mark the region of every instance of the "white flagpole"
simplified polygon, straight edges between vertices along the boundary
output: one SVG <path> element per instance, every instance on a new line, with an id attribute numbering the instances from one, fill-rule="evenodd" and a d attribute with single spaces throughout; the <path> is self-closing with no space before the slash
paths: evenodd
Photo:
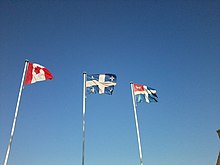
<path id="1" fill-rule="evenodd" d="M 27 66 L 28 62 L 26 59 L 24 68 L 23 72 L 22 81 L 21 81 L 19 93 L 17 102 L 16 107 L 15 113 L 14 116 L 13 125 L 12 127 L 10 139 L 7 150 L 4 162 L 4 165 L 7 165 L 8 160 L 11 147 L 13 138 L 16 125 L 16 123 L 18 112 L 20 101 L 21 96 L 23 87 L 24 80 Z"/>
<path id="2" fill-rule="evenodd" d="M 136 129 L 138 141 L 139 152 L 140 160 L 140 165 L 143 165 L 142 154 L 141 143 L 139 129 L 138 125 L 138 121 L 136 109 L 136 104 L 134 94 L 133 86 L 133 82 L 130 83 L 131 87 L 132 95 L 133 104 L 134 112 L 136 127 Z"/>
<path id="3" fill-rule="evenodd" d="M 84 165 L 85 153 L 85 126 L 86 122 L 85 119 L 86 115 L 85 117 L 86 113 L 86 72 L 84 72 L 83 75 L 83 109 L 82 116 L 83 114 L 82 121 L 83 119 L 82 126 L 83 124 L 82 131 L 83 132 L 82 139 L 82 165 Z"/>

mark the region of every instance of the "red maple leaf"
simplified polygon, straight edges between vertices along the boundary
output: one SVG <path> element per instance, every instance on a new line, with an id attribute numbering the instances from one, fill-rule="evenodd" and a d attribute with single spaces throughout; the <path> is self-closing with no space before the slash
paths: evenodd
<path id="1" fill-rule="evenodd" d="M 34 68 L 34 72 L 37 74 L 39 74 L 41 69 L 39 66 L 38 66 Z"/>

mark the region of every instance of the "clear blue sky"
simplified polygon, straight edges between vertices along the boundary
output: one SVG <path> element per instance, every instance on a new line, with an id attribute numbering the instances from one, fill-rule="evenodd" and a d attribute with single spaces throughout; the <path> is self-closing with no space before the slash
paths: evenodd
<path id="1" fill-rule="evenodd" d="M 0 162 L 3 162 L 9 139 L 25 59 L 38 63 L 48 68 L 55 77 L 53 81 L 41 82 L 27 86 L 23 91 L 16 128 L 8 165 L 81 165 L 82 147 L 82 95 L 83 71 L 90 73 L 115 73 L 119 80 L 112 96 L 106 95 L 89 95 L 86 104 L 86 154 L 85 165 L 139 165 L 139 157 L 130 86 L 130 81 L 150 86 L 158 90 L 159 102 L 150 104 L 139 104 L 137 109 L 143 150 L 143 161 L 145 165 L 214 165 L 216 161 L 220 145 L 216 130 L 220 128 L 220 25 L 220 1 L 216 0 L 186 1 L 150 1 L 123 0 L 101 1 L 69 1 L 48 1 L 44 0 L 36 1 L 27 0 L 21 1 L 13 0 L 9 1 L 1 0 L 0 5 L 0 116 Z"/>

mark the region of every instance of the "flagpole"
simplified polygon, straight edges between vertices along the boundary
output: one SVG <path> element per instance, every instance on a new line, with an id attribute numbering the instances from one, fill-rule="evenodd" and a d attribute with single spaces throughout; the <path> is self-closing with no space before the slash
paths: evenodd
<path id="1" fill-rule="evenodd" d="M 83 131 L 82 140 L 82 165 L 84 165 L 85 159 L 84 161 L 85 157 L 85 128 L 86 120 L 85 122 L 86 108 L 86 72 L 84 72 L 83 75 L 83 109 L 82 116 L 83 114 L 82 121 L 83 119 L 82 124 L 82 133 Z"/>
<path id="2" fill-rule="evenodd" d="M 136 104 L 134 94 L 133 86 L 133 82 L 130 83 L 131 87 L 132 94 L 133 106 L 135 119 L 136 127 L 137 136 L 138 140 L 139 153 L 140 159 L 140 165 L 143 165 L 142 154 L 141 143 L 139 130 L 138 121 L 136 109 Z"/>
<path id="3" fill-rule="evenodd" d="M 11 134 L 7 150 L 4 162 L 4 165 L 7 165 L 8 160 L 11 147 L 13 138 L 16 125 L 16 123 L 18 112 L 20 101 L 21 96 L 23 87 L 24 80 L 27 66 L 28 64 L 28 60 L 25 60 L 25 64 L 24 68 L 21 82 L 20 87 L 18 98 L 16 106 L 16 110 L 15 111 L 13 123 L 12 127 Z"/>
<path id="4" fill-rule="evenodd" d="M 217 159 L 216 165 L 220 165 L 220 151 Z M 218 128 L 217 133 L 219 137 L 220 140 L 220 128 L 219 130 Z"/>

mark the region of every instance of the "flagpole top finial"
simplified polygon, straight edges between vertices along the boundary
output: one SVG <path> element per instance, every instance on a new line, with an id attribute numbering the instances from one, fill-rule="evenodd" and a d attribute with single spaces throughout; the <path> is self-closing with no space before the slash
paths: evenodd
<path id="1" fill-rule="evenodd" d="M 83 73 L 84 74 L 86 74 L 85 70 Z"/>
<path id="2" fill-rule="evenodd" d="M 29 60 L 27 59 L 25 59 L 25 62 L 29 62 Z"/>
<path id="3" fill-rule="evenodd" d="M 133 81 L 131 81 L 130 84 L 133 84 Z"/>

